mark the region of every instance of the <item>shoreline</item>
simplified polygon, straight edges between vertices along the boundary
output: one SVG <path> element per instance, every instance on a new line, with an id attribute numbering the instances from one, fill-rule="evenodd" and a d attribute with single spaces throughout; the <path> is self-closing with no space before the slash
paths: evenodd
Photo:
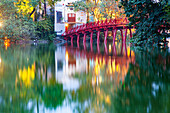
<path id="1" fill-rule="evenodd" d="M 51 43 L 58 44 L 63 44 L 67 42 L 65 41 L 64 41 L 57 39 L 52 40 L 54 41 L 44 40 L 21 40 L 11 41 L 6 41 L 9 43 L 12 44 L 47 44 Z M 7 42 L 5 41 L 6 40 L 2 40 L 1 42 L 0 40 L 0 44 Z"/>

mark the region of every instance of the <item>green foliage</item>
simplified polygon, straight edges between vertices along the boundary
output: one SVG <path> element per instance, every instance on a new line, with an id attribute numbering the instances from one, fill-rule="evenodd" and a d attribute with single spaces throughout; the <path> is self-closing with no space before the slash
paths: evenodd
<path id="1" fill-rule="evenodd" d="M 12 40 L 10 41 L 16 41 L 17 39 L 21 39 L 28 40 L 31 38 L 35 38 L 40 37 L 38 38 L 43 39 L 54 40 L 52 39 L 56 37 L 56 35 L 54 32 L 54 24 L 53 20 L 48 18 L 45 20 L 40 21 L 36 22 L 33 22 L 32 18 L 31 20 L 30 17 L 32 12 L 36 7 L 40 1 L 38 0 L 19 0 L 21 1 L 13 0 L 4 0 L 0 2 L 0 10 L 1 8 L 0 15 L 0 24 L 1 22 L 2 26 L 0 26 L 0 38 L 4 39 L 4 36 Z M 57 1 L 49 1 L 51 0 L 47 1 L 52 4 L 53 4 Z M 32 13 L 33 17 L 35 16 Z"/>
<path id="2" fill-rule="evenodd" d="M 90 12 L 90 8 L 93 6 L 91 6 L 92 4 L 90 2 L 91 5 L 87 4 L 86 0 L 80 0 L 82 1 L 77 1 L 72 4 L 74 4 L 74 8 L 76 8 L 73 10 L 77 11 L 82 10 L 82 11 L 86 11 L 89 10 Z"/>
<path id="3" fill-rule="evenodd" d="M 170 23 L 170 4 L 168 5 L 169 4 L 165 5 L 166 6 L 162 9 L 165 10 L 166 13 L 165 16 L 162 17 L 165 19 L 167 19 L 167 22 Z"/>
<path id="4" fill-rule="evenodd" d="M 115 107 L 117 112 L 124 112 L 128 113 L 137 112 L 146 112 L 146 110 L 151 113 L 168 113 L 170 112 L 170 108 L 168 107 L 170 104 L 170 88 L 169 90 L 170 82 L 170 73 L 168 72 L 169 68 L 170 68 L 168 58 L 169 60 L 169 55 L 168 51 L 162 51 L 161 53 L 159 49 L 148 49 L 144 51 L 136 51 L 135 60 L 136 58 L 136 63 L 134 64 L 130 64 L 129 72 L 128 72 L 124 83 L 123 84 L 122 89 L 118 90 L 117 96 L 113 97 L 114 98 L 116 102 Z"/>
<path id="5" fill-rule="evenodd" d="M 60 0 L 47 0 L 49 6 L 54 7 L 54 4 L 58 1 L 62 1 Z"/>
<path id="6" fill-rule="evenodd" d="M 130 25 L 135 26 L 136 30 L 136 33 L 135 33 L 133 38 L 132 41 L 133 42 L 138 45 L 148 45 L 152 44 L 156 45 L 163 41 L 167 37 L 169 37 L 169 35 L 167 32 L 169 29 L 169 21 L 168 23 L 169 18 L 167 13 L 169 13 L 170 12 L 166 12 L 168 3 L 168 0 L 160 0 L 159 2 L 155 2 L 152 0 L 141 0 L 143 1 L 136 0 L 138 1 L 130 0 L 122 0 L 121 2 L 125 10 L 125 13 L 128 18 L 129 16 L 130 24 Z"/>
<path id="7" fill-rule="evenodd" d="M 80 0 L 82 1 L 77 1 L 73 3 L 74 9 L 76 11 L 81 11 L 79 10 L 86 12 L 87 14 L 87 22 L 89 22 L 89 14 L 92 13 L 93 10 L 95 6 L 94 2 L 87 0 Z"/>
<path id="8" fill-rule="evenodd" d="M 36 27 L 32 20 L 28 20 L 27 18 L 21 17 L 16 18 L 11 16 L 10 15 L 9 19 L 8 19 L 3 22 L 3 26 L 1 30 L 0 28 L 0 32 L 2 35 L 1 34 L 0 38 L 7 37 L 15 40 L 18 39 L 28 39 L 32 37 L 35 37 L 35 32 L 36 28 L 35 30 Z"/>
<path id="9" fill-rule="evenodd" d="M 14 1 L 12 0 L 6 0 L 1 2 L 0 7 L 2 10 L 0 12 L 0 22 L 2 23 L 2 27 L 0 29 L 0 38 L 4 38 L 5 37 L 10 38 L 14 40 L 19 39 L 24 39 L 22 38 L 26 39 L 31 37 L 35 37 L 35 25 L 32 20 L 28 20 L 27 18 L 22 15 L 17 13 L 17 7 L 14 6 Z"/>
<path id="10" fill-rule="evenodd" d="M 56 37 L 56 33 L 54 31 L 54 22 L 49 18 L 46 19 L 41 21 L 38 21 L 36 24 L 37 30 L 36 28 L 37 34 L 37 36 L 41 38 L 42 39 L 47 39 L 52 41 L 54 37 L 55 38 Z"/>
<path id="11" fill-rule="evenodd" d="M 63 101 L 65 97 L 65 93 L 63 91 L 63 86 L 62 84 L 54 83 L 56 84 L 48 85 L 45 87 L 45 90 L 42 94 L 42 100 L 43 100 L 46 107 L 49 108 L 55 108 L 60 105 L 62 105 Z"/>
<path id="12" fill-rule="evenodd" d="M 14 5 L 13 0 L 1 0 L 0 3 L 0 10 L 1 8 L 0 13 L 0 21 L 4 21 L 2 20 L 7 19 L 12 15 L 10 14 L 15 14 L 16 10 L 16 6 L 15 8 Z"/>
<path id="13" fill-rule="evenodd" d="M 120 6 L 119 8 L 119 2 L 120 4 L 119 0 L 111 0 L 101 1 L 101 2 L 94 0 L 96 1 L 84 0 L 80 0 L 82 1 L 77 1 L 73 3 L 74 7 L 74 10 L 77 11 L 81 10 L 87 12 L 87 17 L 88 19 L 88 15 L 91 14 L 93 17 L 94 15 L 95 21 L 98 20 L 106 19 L 107 17 L 107 19 L 119 17 L 125 16 L 123 14 L 123 10 Z"/>
<path id="14" fill-rule="evenodd" d="M 65 97 L 65 91 L 63 91 L 63 85 L 58 83 L 56 83 L 56 79 L 54 78 L 55 68 L 55 57 L 54 53 L 55 47 L 52 46 L 54 45 L 39 45 L 32 47 L 32 45 L 11 45 L 11 47 L 6 50 L 3 46 L 0 46 L 0 57 L 1 61 L 0 66 L 0 95 L 1 99 L 0 104 L 0 111 L 6 113 L 4 112 L 29 113 L 34 113 L 35 111 L 34 112 L 35 107 L 39 107 L 39 103 L 45 105 L 44 107 L 53 108 L 58 106 L 61 105 Z M 28 87 L 24 85 L 24 81 L 23 83 L 21 79 L 19 79 L 19 70 L 28 69 L 28 66 L 34 65 L 35 62 L 35 69 L 36 67 L 35 74 L 35 79 L 31 82 L 31 86 Z M 47 80 L 42 80 L 42 77 L 47 76 L 48 76 L 46 72 L 45 74 L 47 75 L 39 75 L 38 72 L 39 69 L 43 70 L 43 71 L 50 67 L 51 68 L 52 76 L 53 76 L 47 84 Z M 45 69 L 40 66 L 44 65 Z M 31 106 L 30 104 L 31 101 Z"/>

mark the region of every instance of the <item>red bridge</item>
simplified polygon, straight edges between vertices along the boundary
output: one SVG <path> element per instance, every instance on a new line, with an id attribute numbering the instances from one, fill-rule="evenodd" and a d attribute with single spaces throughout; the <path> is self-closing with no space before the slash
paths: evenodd
<path id="1" fill-rule="evenodd" d="M 71 40 L 71 43 L 73 43 L 73 39 L 76 38 L 77 42 L 78 43 L 79 43 L 80 37 L 81 36 L 83 36 L 83 43 L 87 42 L 86 41 L 86 36 L 89 35 L 90 35 L 90 43 L 92 43 L 93 39 L 93 33 L 97 33 L 97 43 L 101 42 L 100 41 L 100 32 L 104 32 L 104 37 L 105 35 L 104 42 L 105 43 L 107 43 L 107 39 L 108 31 L 112 31 L 113 42 L 115 42 L 115 41 L 117 30 L 120 30 L 123 43 L 124 42 L 126 41 L 127 33 L 127 29 L 131 30 L 130 31 L 130 39 L 132 36 L 131 27 L 128 26 L 129 22 L 127 18 L 119 18 L 115 19 L 106 20 L 108 19 L 104 20 L 106 21 L 101 20 L 103 21 L 92 22 L 85 24 L 83 24 L 83 25 L 72 28 L 69 30 L 63 33 L 62 36 L 64 36 L 64 39 L 67 40 Z M 125 34 L 123 37 L 123 29 L 125 29 Z"/>

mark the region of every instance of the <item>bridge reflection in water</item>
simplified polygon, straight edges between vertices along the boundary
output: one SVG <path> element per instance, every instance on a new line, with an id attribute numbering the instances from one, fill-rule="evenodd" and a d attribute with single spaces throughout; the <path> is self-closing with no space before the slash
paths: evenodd
<path id="1" fill-rule="evenodd" d="M 135 53 L 130 49 L 130 45 L 126 45 L 126 43 L 119 43 L 115 42 L 115 44 L 100 44 L 102 45 L 97 44 L 97 47 L 91 45 L 87 43 L 85 44 L 74 46 L 70 44 L 66 44 L 66 45 L 62 47 L 57 49 L 55 52 L 55 56 L 56 74 L 56 80 L 64 84 L 66 89 L 76 89 L 80 86 L 78 80 L 74 79 L 72 76 L 77 73 L 85 73 L 87 74 L 92 73 L 92 83 L 93 85 L 97 85 L 102 82 L 102 79 L 105 79 L 105 76 L 109 76 L 110 80 L 114 80 L 114 83 L 118 86 L 121 80 L 123 82 L 128 71 L 130 62 L 131 63 L 135 63 Z M 77 86 L 75 87 L 70 88 L 72 87 L 71 86 Z M 73 83 L 75 85 L 70 85 Z M 63 55 L 64 56 L 66 57 L 64 59 Z"/>

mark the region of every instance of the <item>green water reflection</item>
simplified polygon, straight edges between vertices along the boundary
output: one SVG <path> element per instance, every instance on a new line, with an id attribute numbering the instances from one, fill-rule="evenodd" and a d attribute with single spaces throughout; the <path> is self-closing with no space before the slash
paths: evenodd
<path id="1" fill-rule="evenodd" d="M 88 44 L 84 45 L 80 45 L 80 47 L 68 45 L 58 46 L 52 44 L 48 45 L 11 45 L 7 48 L 1 45 L 0 50 L 0 112 L 6 113 L 11 112 L 23 113 L 27 112 L 29 113 L 33 112 L 38 113 L 51 113 L 55 112 L 62 113 L 80 113 L 127 113 L 170 113 L 170 55 L 167 50 L 162 50 L 154 49 L 143 51 L 131 50 L 129 44 L 123 46 L 120 42 L 115 45 L 109 44 L 105 46 L 102 44 L 98 46 L 94 44 L 92 47 Z"/>

